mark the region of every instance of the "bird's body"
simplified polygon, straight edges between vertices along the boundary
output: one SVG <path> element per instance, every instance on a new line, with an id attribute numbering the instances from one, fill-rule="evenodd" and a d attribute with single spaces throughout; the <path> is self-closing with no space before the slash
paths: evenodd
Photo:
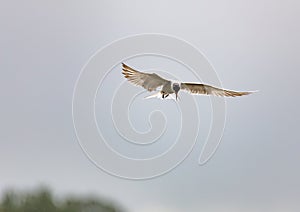
<path id="1" fill-rule="evenodd" d="M 143 87 L 149 91 L 155 91 L 158 87 L 162 87 L 159 93 L 163 99 L 168 97 L 171 94 L 175 93 L 177 101 L 178 93 L 181 89 L 189 92 L 193 94 L 202 94 L 220 96 L 224 96 L 233 97 L 247 95 L 253 92 L 242 92 L 232 91 L 214 87 L 209 85 L 202 84 L 196 83 L 186 83 L 174 82 L 170 80 L 167 80 L 154 73 L 147 73 L 138 71 L 130 67 L 123 63 L 123 73 L 126 79 L 134 84 Z M 156 94 L 152 96 L 157 96 Z"/>

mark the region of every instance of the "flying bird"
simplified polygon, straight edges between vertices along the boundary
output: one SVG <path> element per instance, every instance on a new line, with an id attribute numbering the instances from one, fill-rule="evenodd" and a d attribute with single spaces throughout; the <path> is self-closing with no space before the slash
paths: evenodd
<path id="1" fill-rule="evenodd" d="M 175 93 L 177 101 L 179 91 L 184 90 L 192 94 L 201 94 L 219 96 L 233 97 L 247 95 L 253 92 L 240 92 L 228 90 L 223 89 L 204 84 L 196 83 L 174 82 L 170 80 L 165 79 L 155 73 L 147 73 L 135 70 L 122 62 L 122 73 L 128 81 L 138 86 L 141 86 L 147 90 L 151 92 L 156 90 L 157 88 L 162 87 L 160 91 L 156 94 L 148 97 L 152 97 L 156 96 L 160 97 L 164 99 L 166 98 L 171 94 Z"/>

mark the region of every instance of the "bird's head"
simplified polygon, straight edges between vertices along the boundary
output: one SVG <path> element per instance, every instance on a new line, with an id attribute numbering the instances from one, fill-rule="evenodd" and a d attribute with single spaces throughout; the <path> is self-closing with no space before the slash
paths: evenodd
<path id="1" fill-rule="evenodd" d="M 180 89 L 180 87 L 179 83 L 173 83 L 173 86 L 172 86 L 176 96 L 176 101 L 178 97 L 178 93 Z"/>

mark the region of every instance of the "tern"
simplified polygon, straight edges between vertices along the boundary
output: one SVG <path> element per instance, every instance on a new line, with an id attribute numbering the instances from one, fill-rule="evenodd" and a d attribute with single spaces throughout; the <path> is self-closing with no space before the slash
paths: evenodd
<path id="1" fill-rule="evenodd" d="M 135 70 L 122 62 L 122 73 L 127 80 L 132 83 L 138 86 L 141 86 L 150 92 L 155 90 L 160 87 L 162 87 L 158 93 L 148 97 L 160 97 L 163 99 L 167 98 L 171 94 L 175 93 L 177 101 L 178 97 L 178 93 L 180 90 L 184 90 L 192 94 L 200 94 L 217 96 L 234 97 L 246 95 L 253 93 L 254 92 L 247 91 L 241 92 L 223 89 L 204 84 L 196 83 L 174 82 L 170 80 L 165 79 L 155 73 L 147 73 Z"/>

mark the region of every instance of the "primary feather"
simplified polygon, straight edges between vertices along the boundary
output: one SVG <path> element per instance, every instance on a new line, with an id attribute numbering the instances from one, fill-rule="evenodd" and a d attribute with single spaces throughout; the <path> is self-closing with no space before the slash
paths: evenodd
<path id="1" fill-rule="evenodd" d="M 165 79 L 154 73 L 146 73 L 138 71 L 130 67 L 123 63 L 122 64 L 123 68 L 123 72 L 122 72 L 127 79 L 134 84 L 143 87 L 149 91 L 153 91 L 157 89 L 159 87 L 170 81 L 166 80 Z"/>
<path id="2" fill-rule="evenodd" d="M 218 96 L 234 97 L 239 96 L 247 95 L 253 92 L 240 92 L 228 90 L 223 89 L 215 87 L 209 85 L 193 83 L 181 83 L 181 89 L 183 89 L 189 91 L 190 93 L 197 94 L 202 94 Z"/>

